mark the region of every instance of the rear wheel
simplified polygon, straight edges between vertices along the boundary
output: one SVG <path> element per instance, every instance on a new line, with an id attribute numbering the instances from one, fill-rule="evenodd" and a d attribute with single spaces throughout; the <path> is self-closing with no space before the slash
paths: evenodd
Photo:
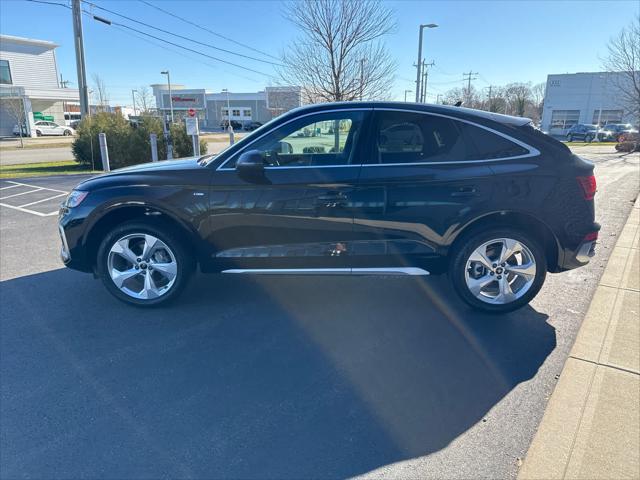
<path id="1" fill-rule="evenodd" d="M 106 237 L 99 248 L 97 260 L 97 272 L 108 290 L 117 298 L 127 303 L 139 306 L 154 306 L 166 303 L 177 297 L 186 284 L 193 270 L 193 262 L 183 246 L 167 229 L 137 222 L 125 224 L 114 229 Z"/>
<path id="2" fill-rule="evenodd" d="M 505 313 L 522 307 L 534 298 L 544 283 L 547 267 L 544 252 L 537 239 L 515 229 L 505 228 L 494 228 L 470 235 L 464 239 L 453 256 L 450 267 L 450 278 L 454 288 L 464 301 L 472 307 L 492 313 Z"/>
<path id="3" fill-rule="evenodd" d="M 36 130 L 36 136 L 40 137 L 41 135 L 42 137 L 42 132 L 40 130 Z"/>

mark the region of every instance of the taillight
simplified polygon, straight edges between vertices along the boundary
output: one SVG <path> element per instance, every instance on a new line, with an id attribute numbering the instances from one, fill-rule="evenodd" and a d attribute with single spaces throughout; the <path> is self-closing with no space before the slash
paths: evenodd
<path id="1" fill-rule="evenodd" d="M 596 180 L 594 175 L 589 176 L 578 176 L 577 180 L 582 189 L 584 198 L 586 200 L 592 200 L 594 197 L 597 189 L 596 186 Z"/>

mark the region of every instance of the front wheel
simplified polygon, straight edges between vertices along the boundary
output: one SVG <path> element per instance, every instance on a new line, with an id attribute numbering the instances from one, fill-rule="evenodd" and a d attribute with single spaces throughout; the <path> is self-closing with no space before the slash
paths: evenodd
<path id="1" fill-rule="evenodd" d="M 169 229 L 136 222 L 128 223 L 114 229 L 106 236 L 99 249 L 97 259 L 97 272 L 108 290 L 118 299 L 136 306 L 154 306 L 166 303 L 175 298 L 185 286 L 193 270 L 193 261 L 182 244 L 170 233 Z"/>
<path id="2" fill-rule="evenodd" d="M 66 129 L 63 133 L 64 136 L 71 136 L 71 131 L 67 130 Z"/>
<path id="3" fill-rule="evenodd" d="M 508 228 L 496 228 L 468 236 L 459 246 L 453 254 L 450 267 L 450 278 L 456 291 L 466 303 L 477 309 L 492 313 L 504 313 L 518 309 L 530 302 L 538 292 L 544 283 L 547 268 L 545 255 L 537 239 L 517 230 Z"/>

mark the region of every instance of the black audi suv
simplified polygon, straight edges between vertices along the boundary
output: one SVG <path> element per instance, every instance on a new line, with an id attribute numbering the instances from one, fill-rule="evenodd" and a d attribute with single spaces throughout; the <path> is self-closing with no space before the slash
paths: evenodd
<path id="1" fill-rule="evenodd" d="M 448 273 L 455 290 L 470 306 L 490 312 L 507 312 L 527 304 L 541 288 L 547 272 L 559 272 L 585 265 L 593 254 L 600 226 L 594 222 L 594 198 L 596 187 L 592 164 L 571 153 L 566 146 L 532 127 L 527 119 L 455 107 L 404 103 L 352 102 L 315 105 L 296 109 L 269 122 L 218 155 L 143 164 L 119 170 L 84 181 L 71 192 L 61 207 L 59 219 L 63 261 L 68 267 L 97 275 L 116 298 L 138 306 L 154 306 L 175 299 L 195 270 L 233 274 L 283 274 L 420 275 Z"/>

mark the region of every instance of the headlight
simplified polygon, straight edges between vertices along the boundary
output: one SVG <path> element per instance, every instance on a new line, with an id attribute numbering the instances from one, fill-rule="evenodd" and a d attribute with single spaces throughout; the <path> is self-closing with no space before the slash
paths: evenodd
<path id="1" fill-rule="evenodd" d="M 64 203 L 64 207 L 72 208 L 77 207 L 85 198 L 88 194 L 88 191 L 73 190 L 67 197 Z"/>

